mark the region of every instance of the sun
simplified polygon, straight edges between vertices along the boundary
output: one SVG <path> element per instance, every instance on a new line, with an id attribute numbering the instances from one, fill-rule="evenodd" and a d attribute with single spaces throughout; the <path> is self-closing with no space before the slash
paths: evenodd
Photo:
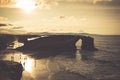
<path id="1" fill-rule="evenodd" d="M 35 1 L 31 0 L 18 0 L 16 5 L 15 6 L 24 10 L 24 11 L 29 12 L 33 11 L 36 7 L 35 5 Z"/>

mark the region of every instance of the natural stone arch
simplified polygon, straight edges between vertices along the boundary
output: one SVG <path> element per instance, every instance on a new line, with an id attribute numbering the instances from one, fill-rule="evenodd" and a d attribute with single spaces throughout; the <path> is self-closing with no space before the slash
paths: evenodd
<path id="1" fill-rule="evenodd" d="M 32 36 L 28 35 L 23 35 L 25 36 L 19 35 L 15 36 L 11 35 L 3 35 L 1 36 L 0 37 L 0 45 L 1 49 L 5 49 L 7 46 L 7 44 L 15 40 L 15 37 L 17 37 L 19 42 L 22 42 L 26 44 L 26 47 L 24 46 L 20 49 L 22 49 L 22 48 L 27 49 L 29 48 L 30 50 L 34 48 L 39 50 L 40 49 L 46 49 L 44 50 L 48 49 L 52 50 L 51 49 L 55 50 L 59 49 L 58 50 L 64 49 L 65 50 L 75 50 L 77 49 L 76 45 L 78 40 L 78 43 L 80 39 L 83 40 L 79 42 L 82 42 L 81 49 L 84 50 L 96 50 L 96 48 L 94 46 L 94 38 L 88 36 L 76 35 L 51 35 L 47 37 L 40 38 L 29 42 L 28 43 L 27 38 L 32 37 L 39 36 L 37 35 Z M 56 43 L 53 45 L 53 44 L 55 41 Z M 52 41 L 49 41 L 50 40 Z M 62 43 L 59 43 L 60 42 Z M 58 44 L 60 45 L 57 45 Z"/>

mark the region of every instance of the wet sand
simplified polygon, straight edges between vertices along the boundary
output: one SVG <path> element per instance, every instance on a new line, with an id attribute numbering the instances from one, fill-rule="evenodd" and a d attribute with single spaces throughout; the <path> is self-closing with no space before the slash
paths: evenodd
<path id="1" fill-rule="evenodd" d="M 1 59 L 6 60 L 16 61 L 21 63 L 25 69 L 25 70 L 23 73 L 22 79 L 20 80 L 119 80 L 120 78 L 120 71 L 119 66 L 120 68 L 119 60 L 120 62 L 119 54 L 107 53 L 103 53 L 103 51 L 94 51 L 96 52 L 85 51 L 77 50 L 77 51 L 73 53 L 74 52 L 63 52 L 57 55 L 46 57 L 42 57 L 41 59 L 40 54 L 41 56 L 42 52 L 38 54 L 37 52 L 28 52 L 10 51 L 6 51 L 2 52 L 5 54 L 1 54 Z M 5 74 L 6 76 L 8 75 L 6 74 Z M 13 57 L 15 58 L 12 58 Z"/>

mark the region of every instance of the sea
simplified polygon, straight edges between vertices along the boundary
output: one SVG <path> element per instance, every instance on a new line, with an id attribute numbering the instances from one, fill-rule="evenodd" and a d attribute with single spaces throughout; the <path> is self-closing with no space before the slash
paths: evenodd
<path id="1" fill-rule="evenodd" d="M 41 52 L 24 51 L 8 50 L 0 51 L 0 59 L 3 60 L 8 60 L 18 62 L 22 64 L 24 68 L 24 71 L 23 71 L 21 80 L 120 80 L 120 35 L 90 35 L 95 38 L 94 39 L 95 46 L 98 50 L 97 51 L 93 51 L 81 50 L 81 40 L 80 40 L 76 43 L 77 49 L 75 52 L 67 51 L 62 52 L 56 51 L 39 51 Z M 46 56 L 43 56 L 44 53 L 46 53 Z M 56 55 L 53 55 L 54 54 Z"/>

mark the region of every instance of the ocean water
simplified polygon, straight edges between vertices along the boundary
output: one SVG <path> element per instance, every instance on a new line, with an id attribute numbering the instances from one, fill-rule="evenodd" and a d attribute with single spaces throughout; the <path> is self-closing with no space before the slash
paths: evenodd
<path id="1" fill-rule="evenodd" d="M 25 70 L 23 71 L 23 75 L 21 79 L 22 80 L 120 80 L 120 36 L 107 36 L 95 35 L 91 37 L 94 37 L 95 41 L 95 47 L 99 50 L 97 51 L 84 51 L 80 49 L 81 43 L 81 41 L 77 42 L 77 46 L 79 49 L 74 52 L 67 51 L 63 52 L 51 51 L 52 52 L 47 51 L 35 52 L 22 52 L 13 50 L 9 50 L 1 51 L 0 58 L 2 60 L 8 60 L 20 62 L 23 66 Z M 46 54 L 47 55 L 42 55 L 42 54 Z"/>

